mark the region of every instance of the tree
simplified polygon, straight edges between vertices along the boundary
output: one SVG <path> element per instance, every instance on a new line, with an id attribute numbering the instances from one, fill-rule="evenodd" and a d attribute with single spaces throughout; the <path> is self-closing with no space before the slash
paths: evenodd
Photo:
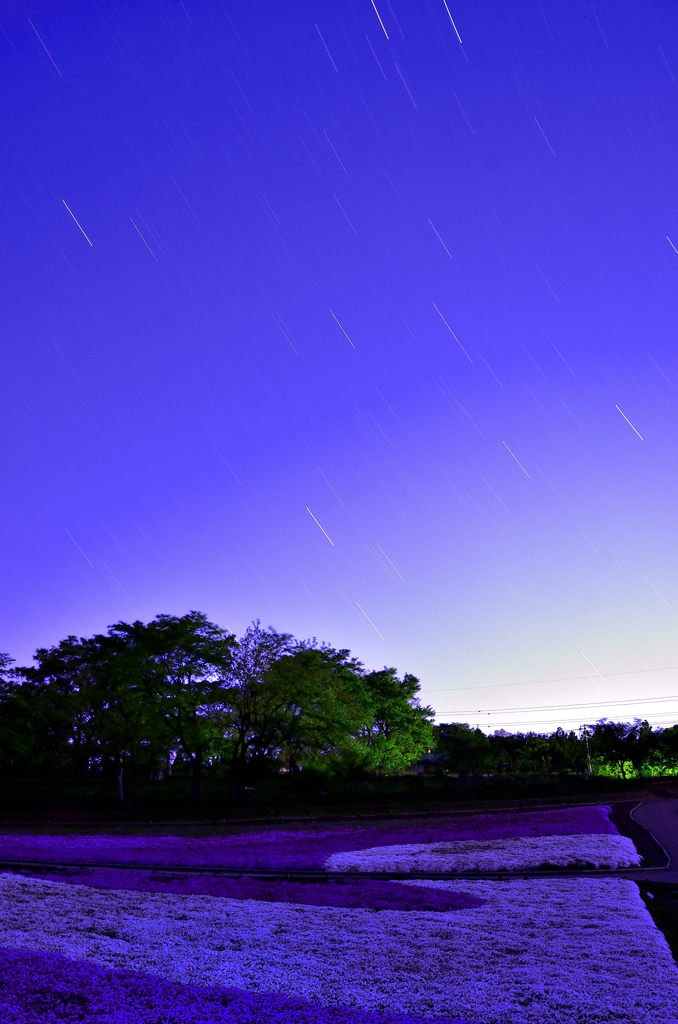
<path id="1" fill-rule="evenodd" d="M 438 725 L 435 730 L 436 738 L 436 751 L 447 755 L 445 765 L 449 770 L 457 772 L 462 775 L 472 775 L 477 778 L 489 767 L 493 760 L 490 742 L 487 736 L 478 728 L 473 731 L 467 723 L 451 723 Z"/>
<path id="2" fill-rule="evenodd" d="M 32 734 L 38 709 L 35 705 L 26 700 L 27 693 L 22 688 L 18 670 L 10 669 L 14 661 L 8 654 L 0 654 L 0 762 L 11 775 L 16 764 L 25 770 L 33 767 L 34 755 L 40 747 L 33 740 Z"/>
<path id="3" fill-rule="evenodd" d="M 10 666 L 16 661 L 8 653 L 0 653 L 0 683 L 4 683 L 9 677 L 11 670 Z"/>
<path id="4" fill-rule="evenodd" d="M 525 743 L 525 737 L 521 734 L 512 734 L 502 728 L 494 731 L 488 739 L 490 746 L 493 763 L 500 765 L 510 773 L 514 773 L 518 768 Z"/>
<path id="5" fill-rule="evenodd" d="M 660 767 L 667 773 L 676 773 L 678 770 L 678 724 L 671 727 L 656 730 L 654 734 L 655 742 L 655 756 Z"/>
<path id="6" fill-rule="evenodd" d="M 231 770 L 233 799 L 240 798 L 246 772 L 256 775 L 270 771 L 274 764 L 287 766 L 295 778 L 302 768 L 344 774 L 362 770 L 397 771 L 416 761 L 431 742 L 433 709 L 420 707 L 417 695 L 420 683 L 412 674 L 399 679 L 394 668 L 364 674 L 363 665 L 346 650 L 338 650 L 314 640 L 296 642 L 290 635 L 262 629 L 259 620 L 250 627 L 234 648 L 222 687 L 227 733 L 232 739 Z"/>
<path id="7" fill-rule="evenodd" d="M 591 734 L 591 746 L 597 760 L 608 765 L 625 780 L 630 767 L 636 775 L 641 775 L 651 756 L 654 744 L 653 732 L 648 722 L 637 719 L 632 723 L 614 722 L 603 719 L 597 722 Z"/>
<path id="8" fill-rule="evenodd" d="M 544 735 L 531 732 L 523 735 L 523 743 L 517 754 L 516 765 L 519 770 L 534 774 L 549 774 L 551 769 L 551 748 L 549 738 Z"/>
<path id="9" fill-rule="evenodd" d="M 566 732 L 560 727 L 555 731 L 549 738 L 550 755 L 552 763 L 557 770 L 570 770 L 578 772 L 585 772 L 587 765 L 586 742 L 574 731 Z"/>
<path id="10" fill-rule="evenodd" d="M 560 739 L 554 740 L 552 736 L 533 732 L 511 734 L 505 730 L 501 729 L 495 731 L 489 738 L 494 763 L 507 767 L 511 773 L 522 772 L 529 774 L 550 774 L 554 753 L 560 755 L 565 748 L 557 744 L 562 743 L 564 735 L 560 729 Z"/>
<path id="11" fill-rule="evenodd" d="M 236 638 L 209 621 L 203 613 L 191 612 L 183 616 L 159 615 L 148 624 L 119 622 L 109 628 L 107 634 L 94 636 L 89 642 L 90 664 L 96 684 L 100 738 L 103 745 L 114 750 L 117 762 L 120 797 L 130 806 L 134 773 L 142 761 L 148 768 L 173 746 L 179 746 L 191 768 L 192 782 L 190 800 L 197 801 L 205 752 L 220 738 L 214 712 L 221 706 L 221 679 Z"/>
<path id="12" fill-rule="evenodd" d="M 51 649 L 40 649 L 36 653 L 37 668 L 21 669 L 26 685 L 32 688 L 31 703 L 47 702 L 50 708 L 49 721 L 53 748 L 65 747 L 67 759 L 73 763 L 76 777 L 96 767 L 104 771 L 111 766 L 115 768 L 121 801 L 131 806 L 134 771 L 141 760 L 150 761 L 168 741 L 161 709 L 159 683 L 161 677 L 153 663 L 146 626 L 140 620 L 130 624 L 122 622 L 110 627 L 106 634 L 98 634 L 88 639 L 68 638 Z"/>
<path id="13" fill-rule="evenodd" d="M 75 778 L 81 778 L 87 770 L 97 744 L 94 707 L 94 680 L 92 675 L 90 642 L 70 635 L 53 648 L 39 648 L 34 656 L 35 666 L 19 668 L 13 671 L 17 685 L 14 704 L 16 711 L 22 709 L 17 725 L 22 729 L 25 753 L 29 755 L 34 767 L 40 766 L 48 772 L 57 772 L 66 765 L 70 765 Z"/>
<path id="14" fill-rule="evenodd" d="M 192 783 L 190 800 L 198 800 L 201 775 L 206 752 L 211 752 L 220 739 L 218 713 L 223 706 L 223 678 L 228 671 L 236 641 L 236 637 L 210 622 L 204 614 L 193 611 L 181 617 L 160 614 L 142 630 L 142 643 L 145 648 L 147 663 L 154 676 L 154 692 L 160 702 L 160 708 L 169 732 L 178 740 L 191 766 Z M 111 629 L 126 642 L 134 635 L 134 628 L 121 623 Z"/>
<path id="15" fill-rule="evenodd" d="M 434 737 L 432 721 L 436 712 L 430 707 L 421 707 L 417 694 L 420 689 L 420 681 L 414 675 L 406 673 L 402 679 L 398 678 L 396 668 L 386 668 L 368 673 L 362 677 L 372 719 L 368 727 L 360 731 L 360 740 L 370 751 L 370 767 L 383 772 L 401 771 L 416 762 L 433 743 Z"/>
<path id="16" fill-rule="evenodd" d="M 345 650 L 337 650 L 326 644 L 319 645 L 314 639 L 300 642 L 270 667 L 267 677 L 279 695 L 280 707 L 274 748 L 294 777 L 301 768 L 311 768 L 326 774 L 345 774 L 363 770 L 369 762 L 369 757 L 357 738 L 362 730 L 369 730 L 373 722 L 373 711 L 362 673 L 362 665 Z"/>
<path id="17" fill-rule="evenodd" d="M 240 799 L 246 779 L 286 767 L 295 778 L 303 769 L 346 776 L 365 771 L 398 772 L 412 764 L 433 743 L 433 710 L 419 704 L 420 681 L 410 673 L 399 678 L 394 667 L 370 672 L 350 653 L 313 640 L 297 641 L 291 636 L 253 622 L 240 639 L 210 622 L 204 614 L 194 611 L 182 616 L 159 615 L 149 623 L 121 621 L 87 639 L 70 636 L 53 647 L 37 650 L 34 667 L 12 670 L 9 657 L 0 655 L 0 761 L 58 774 L 65 767 L 78 779 L 91 772 L 117 774 L 120 801 L 131 807 L 134 774 L 151 772 L 177 752 L 192 774 L 191 800 L 197 800 L 203 766 L 229 763 L 233 798 Z"/>
<path id="18" fill-rule="evenodd" d="M 234 645 L 228 665 L 221 677 L 225 735 L 231 739 L 231 794 L 234 801 L 242 800 L 248 760 L 251 756 L 260 766 L 276 746 L 279 720 L 285 706 L 285 701 L 269 672 L 274 663 L 293 651 L 295 644 L 291 635 L 279 633 L 272 627 L 264 630 L 257 619 Z"/>
<path id="19" fill-rule="evenodd" d="M 96 696 L 95 715 L 102 765 L 114 765 L 118 780 L 118 791 L 121 802 L 132 808 L 134 774 L 142 766 L 147 768 L 158 760 L 173 738 L 163 715 L 163 679 L 153 662 L 153 653 L 146 625 L 138 620 L 130 624 L 121 622 L 109 627 L 108 633 L 95 635 L 87 642 Z"/>

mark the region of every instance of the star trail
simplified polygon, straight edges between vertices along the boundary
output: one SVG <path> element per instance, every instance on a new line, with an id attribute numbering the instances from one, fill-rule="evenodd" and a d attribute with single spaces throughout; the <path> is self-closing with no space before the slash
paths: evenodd
<path id="1" fill-rule="evenodd" d="M 102 630 L 115 621 L 196 610 L 239 632 L 253 619 L 348 648 L 369 667 L 393 666 L 418 676 L 439 720 L 496 726 L 539 723 L 551 706 L 593 719 L 623 705 L 664 723 L 677 691 L 676 632 L 678 600 L 676 512 L 678 224 L 675 177 L 678 106 L 678 5 L 672 2 L 508 0 L 242 2 L 238 0 L 15 0 L 0 11 L 3 92 L 0 177 L 2 231 L 0 648 L 26 664 L 37 647 Z"/>

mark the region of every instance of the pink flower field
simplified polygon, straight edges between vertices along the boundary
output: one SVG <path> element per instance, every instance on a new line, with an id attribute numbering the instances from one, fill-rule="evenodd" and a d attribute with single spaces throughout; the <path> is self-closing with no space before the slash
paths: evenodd
<path id="1" fill-rule="evenodd" d="M 281 880 L 261 880 L 244 877 L 231 879 L 207 874 L 190 875 L 139 869 L 84 868 L 24 871 L 27 876 L 97 888 L 190 895 L 201 895 L 240 900 L 255 900 L 270 903 L 293 903 L 314 906 L 325 906 L 379 910 L 421 910 L 445 912 L 481 905 L 483 901 L 471 895 L 449 890 L 422 890 L 396 883 L 366 879 L 303 883 Z"/>
<path id="2" fill-rule="evenodd" d="M 93 964 L 53 954 L 35 953 L 17 949 L 0 949 L 0 1019 L 9 1024 L 62 1024 L 76 1021 L 80 1024 L 465 1024 L 448 1018 L 420 1020 L 401 1014 L 384 1016 L 343 1007 L 319 1007 L 297 999 L 247 993 L 241 990 L 176 984 L 151 975 L 100 968 Z"/>
<path id="3" fill-rule="evenodd" d="M 390 881 L 350 878 L 311 883 L 174 872 L 171 867 L 319 868 L 343 856 L 368 864 L 371 858 L 420 858 L 463 847 L 465 856 L 477 849 L 501 867 L 525 846 L 538 858 L 576 864 L 583 848 L 632 847 L 610 821 L 607 806 L 496 814 L 409 822 L 376 822 L 194 838 L 178 836 L 56 835 L 0 836 L 0 858 L 66 862 L 72 865 L 0 875 L 0 1019 L 16 1024 L 331 1024 L 610 1024 L 678 1024 L 678 971 L 664 939 L 649 916 L 634 883 L 619 877 L 433 880 Z"/>
<path id="4" fill-rule="evenodd" d="M 0 858 L 73 862 L 126 863 L 169 866 L 173 864 L 220 867 L 290 869 L 321 868 L 332 854 L 377 847 L 532 836 L 584 835 L 599 834 L 618 835 L 617 828 L 608 820 L 609 808 L 600 805 L 544 811 L 491 814 L 423 820 L 414 824 L 383 822 L 298 830 L 274 830 L 206 838 L 188 838 L 169 835 L 152 837 L 105 835 L 0 835 Z"/>

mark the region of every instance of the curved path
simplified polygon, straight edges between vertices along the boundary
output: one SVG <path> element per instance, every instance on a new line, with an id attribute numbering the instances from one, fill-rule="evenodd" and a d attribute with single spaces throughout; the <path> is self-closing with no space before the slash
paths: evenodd
<path id="1" fill-rule="evenodd" d="M 650 833 L 663 848 L 670 858 L 670 866 L 664 870 L 654 870 L 645 872 L 641 869 L 624 873 L 635 880 L 650 880 L 659 882 L 678 883 L 678 798 L 662 798 L 655 800 L 645 801 L 632 811 L 632 818 Z"/>

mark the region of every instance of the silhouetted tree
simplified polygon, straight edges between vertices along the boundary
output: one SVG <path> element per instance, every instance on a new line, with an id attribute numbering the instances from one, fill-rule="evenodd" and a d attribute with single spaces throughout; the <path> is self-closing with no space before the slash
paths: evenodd
<path id="1" fill-rule="evenodd" d="M 203 762 L 206 752 L 216 752 L 224 730 L 224 699 L 223 680 L 229 669 L 236 644 L 236 637 L 207 620 L 204 614 L 194 611 L 182 616 L 159 615 L 141 630 L 141 642 L 146 651 L 147 663 L 154 676 L 154 696 L 159 700 L 161 713 L 166 725 L 168 734 L 177 740 L 190 764 L 192 777 L 191 802 L 198 799 Z M 112 630 L 125 641 L 134 637 L 135 629 L 121 623 Z"/>
<path id="2" fill-rule="evenodd" d="M 654 753 L 658 767 L 662 770 L 673 773 L 678 771 L 678 724 L 667 728 L 655 730 L 654 737 Z"/>
<path id="3" fill-rule="evenodd" d="M 561 771 L 566 770 L 578 772 L 585 772 L 587 765 L 586 746 L 584 740 L 574 731 L 567 732 L 559 727 L 549 737 L 550 754 L 552 766 Z"/>
<path id="4" fill-rule="evenodd" d="M 608 764 L 626 780 L 629 767 L 637 774 L 641 775 L 650 758 L 654 744 L 652 729 L 647 722 L 636 719 L 633 723 L 613 722 L 603 719 L 598 721 L 592 730 L 590 739 L 592 754 L 600 761 Z"/>
<path id="5" fill-rule="evenodd" d="M 471 775 L 477 778 L 493 763 L 493 752 L 487 735 L 479 729 L 473 729 L 466 723 L 442 723 L 435 728 L 436 751 L 447 755 L 444 767 L 453 772 L 457 772 L 461 775 Z"/>
<path id="6" fill-rule="evenodd" d="M 234 645 L 227 669 L 221 677 L 225 733 L 231 740 L 231 794 L 234 801 L 242 799 L 248 761 L 251 757 L 260 762 L 275 748 L 279 720 L 284 711 L 285 698 L 268 673 L 274 663 L 294 650 L 295 643 L 291 635 L 279 633 L 271 627 L 263 629 L 258 619 Z"/>
<path id="7" fill-rule="evenodd" d="M 40 768 L 48 773 L 56 773 L 69 764 L 75 778 L 81 778 L 86 772 L 98 746 L 97 734 L 95 684 L 92 668 L 92 642 L 70 636 L 52 648 L 39 648 L 34 657 L 36 666 L 14 669 L 15 692 L 14 711 L 21 709 L 20 717 L 15 717 L 16 727 L 22 729 L 26 752 L 32 761 L 33 769 Z"/>

